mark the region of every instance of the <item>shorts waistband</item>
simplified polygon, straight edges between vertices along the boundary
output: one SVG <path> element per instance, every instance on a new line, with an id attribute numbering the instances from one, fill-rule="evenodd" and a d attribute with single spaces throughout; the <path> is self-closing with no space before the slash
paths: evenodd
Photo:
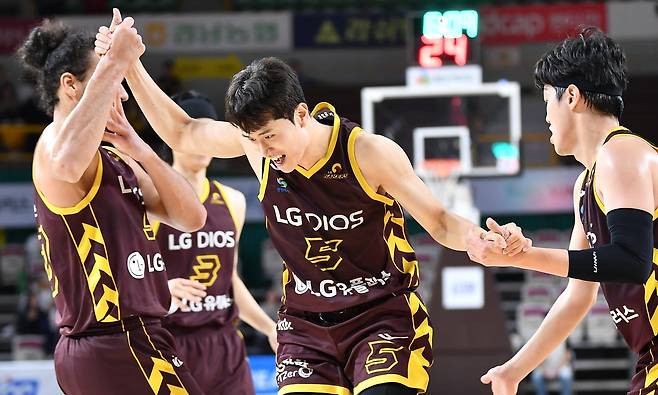
<path id="1" fill-rule="evenodd" d="M 169 325 L 165 324 L 164 326 L 170 333 L 176 337 L 179 336 L 188 336 L 186 335 L 202 336 L 207 334 L 211 335 L 216 334 L 223 333 L 228 330 L 229 331 L 235 331 L 237 330 L 236 326 L 232 323 L 227 323 L 223 325 L 214 324 L 210 324 L 199 326 L 190 327 Z"/>
<path id="2" fill-rule="evenodd" d="M 285 313 L 290 313 L 291 315 L 300 317 L 317 325 L 324 326 L 333 326 L 345 322 L 398 295 L 399 294 L 390 294 L 377 299 L 376 299 L 360 304 L 335 311 L 323 312 L 316 312 L 302 311 L 295 309 L 285 308 Z"/>
<path id="3" fill-rule="evenodd" d="M 132 316 L 113 323 L 105 324 L 101 326 L 88 328 L 84 331 L 69 335 L 66 336 L 73 339 L 77 338 L 108 335 L 121 333 L 134 330 L 144 326 L 161 325 L 161 318 L 149 317 Z"/>

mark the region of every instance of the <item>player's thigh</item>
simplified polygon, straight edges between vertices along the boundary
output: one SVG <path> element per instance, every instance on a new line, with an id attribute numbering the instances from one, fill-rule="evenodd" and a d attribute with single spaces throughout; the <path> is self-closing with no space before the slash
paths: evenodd
<path id="1" fill-rule="evenodd" d="M 416 389 L 414 393 L 426 391 L 429 381 L 429 370 L 433 360 L 431 338 L 432 340 L 432 328 L 426 308 L 416 294 L 412 293 L 397 296 L 386 303 L 371 309 L 358 318 L 358 322 L 352 324 L 360 330 L 354 330 L 354 337 L 345 369 L 348 379 L 354 384 L 354 395 L 360 395 L 369 389 L 384 384 L 398 385 Z M 353 325 L 347 321 L 346 325 Z"/>

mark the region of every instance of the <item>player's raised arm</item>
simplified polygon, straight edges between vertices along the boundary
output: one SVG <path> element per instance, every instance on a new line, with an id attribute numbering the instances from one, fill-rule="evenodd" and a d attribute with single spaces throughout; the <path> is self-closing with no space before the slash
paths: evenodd
<path id="1" fill-rule="evenodd" d="M 144 52 L 141 39 L 132 27 L 133 19 L 128 17 L 119 27 L 116 33 L 117 46 L 99 61 L 85 86 L 79 75 L 77 77 L 71 72 L 63 72 L 59 79 L 59 87 L 67 98 L 61 101 L 64 107 L 79 101 L 68 115 L 59 123 L 55 122 L 52 126 L 57 129 L 47 143 L 38 146 L 34 158 L 38 162 L 48 163 L 48 175 L 64 182 L 77 183 L 88 168 L 96 154 L 101 141 L 112 103 L 127 67 Z M 44 40 L 45 33 L 36 28 L 22 50 L 27 51 L 33 41 Z M 41 166 L 35 166 L 37 180 L 41 179 Z M 92 53 L 83 52 L 78 56 L 94 57 Z"/>
<path id="2" fill-rule="evenodd" d="M 162 91 L 148 73 L 140 61 L 135 61 L 127 72 L 126 79 L 137 102 L 150 124 L 158 135 L 174 150 L 185 153 L 208 155 L 227 158 L 244 155 L 239 129 L 227 122 L 204 119 L 192 119 Z M 111 28 L 101 27 L 96 37 L 96 53 L 102 54 L 111 49 L 113 36 Z M 112 23 L 116 23 L 117 10 Z"/>
<path id="3" fill-rule="evenodd" d="M 386 137 L 373 134 L 363 133 L 356 139 L 355 153 L 359 166 L 367 182 L 375 190 L 381 188 L 395 198 L 423 227 L 436 241 L 449 248 L 462 251 L 466 250 L 467 234 L 472 233 L 479 239 L 489 237 L 494 243 L 496 247 L 501 249 L 505 247 L 506 243 L 503 237 L 493 233 L 489 233 L 464 218 L 449 212 L 445 208 L 424 183 L 415 173 L 408 158 L 400 146 Z"/>
<path id="4" fill-rule="evenodd" d="M 151 147 L 142 140 L 129 123 L 125 115 L 121 101 L 117 98 L 111 111 L 104 140 L 113 144 L 117 149 L 126 154 L 123 159 L 134 171 L 143 194 L 144 201 L 150 220 L 157 220 L 163 222 L 183 231 L 196 231 L 204 225 L 206 218 L 206 210 L 200 202 L 189 182 L 180 174 L 158 157 Z"/>
<path id="5" fill-rule="evenodd" d="M 569 335 L 583 319 L 596 299 L 599 283 L 570 279 L 566 288 L 557 299 L 539 328 L 522 348 L 508 361 L 502 365 L 490 369 L 481 379 L 484 384 L 490 384 L 494 395 L 502 395 L 515 394 L 519 384 L 527 375 L 544 361 L 556 347 L 566 340 Z M 568 249 L 576 250 L 587 249 L 588 243 L 579 216 L 579 194 L 583 174 L 575 183 L 573 195 L 575 221 Z"/>
<path id="6" fill-rule="evenodd" d="M 228 122 L 205 119 L 192 119 L 161 90 L 145 69 L 142 63 L 138 61 L 127 71 L 126 78 L 136 100 L 150 124 L 159 136 L 173 149 L 180 152 L 194 154 L 200 154 L 226 158 L 241 156 L 245 154 L 241 141 L 241 134 L 239 129 Z"/>
<path id="7" fill-rule="evenodd" d="M 601 204 L 605 205 L 607 226 L 610 233 L 610 243 L 580 250 L 566 250 L 542 248 L 533 248 L 526 254 L 512 258 L 501 256 L 486 246 L 482 251 L 474 251 L 471 258 L 488 266 L 512 266 L 525 269 L 531 269 L 559 276 L 599 282 L 615 282 L 643 284 L 651 272 L 653 253 L 653 220 L 652 213 L 655 206 L 653 194 L 653 181 L 649 170 L 651 161 L 655 159 L 655 152 L 650 146 L 634 136 L 623 136 L 605 145 L 600 154 L 596 170 L 596 185 L 599 189 Z M 625 158 L 635 158 L 631 162 Z"/>

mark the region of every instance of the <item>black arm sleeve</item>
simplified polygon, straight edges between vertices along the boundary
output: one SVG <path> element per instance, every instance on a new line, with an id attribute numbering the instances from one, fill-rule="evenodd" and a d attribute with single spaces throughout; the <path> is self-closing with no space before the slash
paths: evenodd
<path id="1" fill-rule="evenodd" d="M 608 245 L 582 250 L 569 250 L 569 266 L 568 277 L 589 281 L 644 284 L 652 271 L 653 245 L 653 222 L 652 215 L 643 210 L 627 208 L 621 208 L 610 211 L 607 215 L 607 223 L 612 242 Z"/>

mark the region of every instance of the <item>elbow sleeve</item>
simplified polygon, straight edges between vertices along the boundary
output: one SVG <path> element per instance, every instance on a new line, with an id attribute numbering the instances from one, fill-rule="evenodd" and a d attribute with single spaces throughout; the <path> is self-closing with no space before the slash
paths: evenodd
<path id="1" fill-rule="evenodd" d="M 644 284 L 651 272 L 653 263 L 653 220 L 652 215 L 643 210 L 627 208 L 621 208 L 610 211 L 607 215 L 607 223 L 611 240 L 610 244 L 593 248 L 578 251 L 574 250 L 569 250 L 569 268 L 568 277 L 589 281 Z"/>

